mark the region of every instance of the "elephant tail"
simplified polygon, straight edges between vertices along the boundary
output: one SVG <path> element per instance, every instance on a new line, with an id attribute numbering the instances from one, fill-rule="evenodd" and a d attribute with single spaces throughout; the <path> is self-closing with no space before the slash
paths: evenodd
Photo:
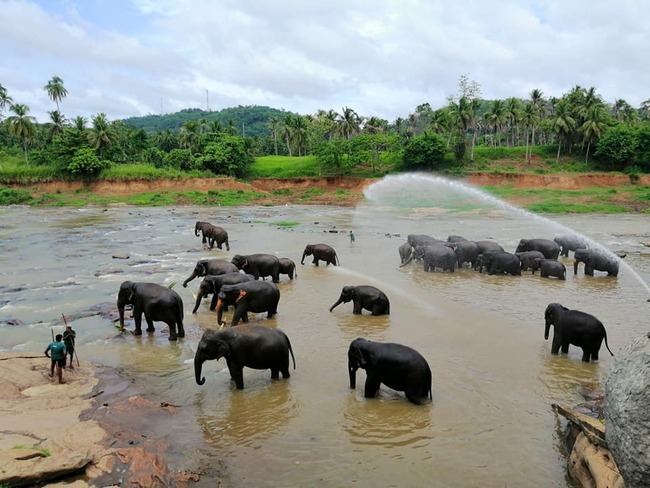
<path id="1" fill-rule="evenodd" d="M 293 363 L 294 371 L 296 368 L 296 364 L 294 355 L 291 344 L 287 336 L 287 343 L 289 351 L 291 355 L 292 361 L 293 359 Z"/>
<path id="2" fill-rule="evenodd" d="M 431 401 L 432 399 L 432 376 L 430 368 L 428 370 L 428 379 L 429 385 L 428 396 Z"/>
<path id="3" fill-rule="evenodd" d="M 607 335 L 605 331 L 604 336 L 605 344 L 607 349 L 610 353 L 611 356 L 615 356 L 609 348 L 607 340 Z"/>

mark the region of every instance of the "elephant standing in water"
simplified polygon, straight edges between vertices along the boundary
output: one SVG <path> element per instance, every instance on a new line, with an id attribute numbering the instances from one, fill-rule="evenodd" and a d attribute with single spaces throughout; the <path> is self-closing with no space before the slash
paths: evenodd
<path id="1" fill-rule="evenodd" d="M 549 259 L 538 259 L 540 258 L 534 260 L 532 271 L 532 274 L 535 274 L 535 271 L 539 269 L 541 278 L 545 278 L 553 276 L 561 280 L 566 280 L 566 268 L 564 264 L 555 260 Z"/>
<path id="2" fill-rule="evenodd" d="M 235 310 L 230 326 L 236 326 L 241 319 L 244 323 L 248 322 L 248 312 L 258 313 L 267 312 L 267 318 L 272 318 L 277 312 L 277 308 L 280 298 L 280 292 L 277 286 L 270 282 L 253 280 L 255 281 L 246 282 L 230 285 L 223 285 L 218 295 L 217 308 L 217 322 L 220 326 L 226 324 L 222 319 L 224 309 L 233 304 Z"/>
<path id="3" fill-rule="evenodd" d="M 279 258 L 279 265 L 280 263 L 279 273 L 288 275 L 289 279 L 292 280 L 298 277 L 296 269 L 296 266 L 294 261 L 288 258 Z"/>
<path id="4" fill-rule="evenodd" d="M 124 330 L 124 311 L 126 305 L 132 305 L 135 325 L 134 335 L 142 335 L 141 326 L 143 312 L 147 323 L 147 332 L 155 332 L 153 321 L 163 321 L 169 326 L 169 340 L 174 341 L 185 336 L 183 321 L 183 302 L 180 296 L 173 290 L 167 287 L 153 283 L 124 281 L 121 285 L 118 293 L 117 305 L 121 330 Z"/>
<path id="5" fill-rule="evenodd" d="M 373 286 L 369 285 L 360 285 L 358 286 L 344 286 L 339 298 L 330 308 L 330 313 L 336 307 L 342 303 L 353 301 L 353 314 L 361 314 L 363 309 L 369 310 L 374 315 L 390 314 L 390 304 L 388 299 L 384 292 Z"/>
<path id="6" fill-rule="evenodd" d="M 279 283 L 280 265 L 280 261 L 275 255 L 263 253 L 256 253 L 258 254 L 244 255 L 237 254 L 231 259 L 231 263 L 246 273 L 254 276 L 256 280 L 263 279 L 267 276 L 271 276 L 273 283 Z"/>
<path id="7" fill-rule="evenodd" d="M 325 261 L 327 265 L 331 264 L 335 266 L 340 264 L 335 250 L 329 245 L 320 243 L 322 244 L 308 244 L 304 250 L 301 261 L 301 265 L 303 265 L 305 257 L 313 255 L 312 265 L 319 266 L 319 260 Z"/>
<path id="8" fill-rule="evenodd" d="M 545 259 L 544 254 L 539 251 L 526 251 L 522 252 L 514 252 L 519 257 L 520 263 L 520 267 L 521 271 L 525 271 L 529 269 L 533 270 L 534 261 L 537 259 Z"/>
<path id="9" fill-rule="evenodd" d="M 577 249 L 574 253 L 574 275 L 577 274 L 579 263 L 584 263 L 584 275 L 594 276 L 594 270 L 607 272 L 608 276 L 618 277 L 619 265 L 618 258 L 606 255 L 605 253 L 595 249 Z"/>
<path id="10" fill-rule="evenodd" d="M 413 249 L 411 245 L 407 242 L 405 242 L 399 246 L 398 251 L 400 258 L 400 262 L 401 264 L 405 264 L 410 257 Z"/>
<path id="11" fill-rule="evenodd" d="M 219 275 L 229 273 L 236 273 L 240 270 L 232 263 L 222 259 L 214 259 L 202 259 L 197 262 L 192 273 L 183 283 L 183 287 L 187 287 L 188 283 L 197 277 L 201 277 L 209 275 Z"/>
<path id="12" fill-rule="evenodd" d="M 383 343 L 357 338 L 351 342 L 348 352 L 348 364 L 350 388 L 354 389 L 356 385 L 356 371 L 360 368 L 366 370 L 367 376 L 363 394 L 367 398 L 374 398 L 382 383 L 392 389 L 405 392 L 406 398 L 413 403 L 420 404 L 428 398 L 432 400 L 432 376 L 430 368 L 425 358 L 419 353 L 410 347 L 394 343 Z"/>
<path id="13" fill-rule="evenodd" d="M 289 378 L 289 354 L 291 354 L 295 371 L 295 360 L 290 342 L 285 333 L 280 330 L 258 325 L 243 325 L 238 327 L 221 330 L 206 330 L 198 344 L 194 359 L 195 379 L 197 384 L 202 386 L 205 382 L 205 378 L 201 376 L 203 363 L 207 360 L 216 360 L 225 357 L 231 379 L 235 382 L 237 389 L 244 389 L 243 374 L 243 368 L 247 367 L 260 370 L 271 369 L 271 379 L 279 379 L 280 372 L 284 378 Z"/>
<path id="14" fill-rule="evenodd" d="M 553 239 L 560 247 L 560 256 L 569 257 L 569 251 L 574 251 L 574 252 L 578 249 L 585 249 L 589 247 L 585 239 L 577 235 L 565 235 L 561 236 L 558 236 Z"/>
<path id="15" fill-rule="evenodd" d="M 513 276 L 521 276 L 521 273 L 519 257 L 513 254 L 503 251 L 489 251 L 479 255 L 477 259 L 477 265 L 480 271 L 484 268 L 486 269 L 488 275 L 503 274 L 509 274 Z"/>
<path id="16" fill-rule="evenodd" d="M 545 326 L 544 339 L 548 340 L 550 325 L 554 325 L 554 333 L 552 343 L 551 353 L 557 355 L 560 351 L 566 355 L 571 344 L 582 348 L 583 352 L 582 361 L 598 360 L 599 351 L 604 339 L 608 351 L 613 355 L 607 344 L 607 336 L 605 328 L 601 321 L 592 315 L 576 310 L 571 310 L 558 303 L 550 303 L 545 310 Z"/>
<path id="17" fill-rule="evenodd" d="M 214 246 L 215 241 L 219 249 L 222 249 L 222 245 L 225 244 L 227 250 L 230 250 L 228 235 L 227 231 L 221 227 L 215 226 L 209 222 L 197 221 L 195 225 L 195 236 L 199 237 L 199 232 L 202 232 L 202 243 L 204 244 L 208 243 L 211 250 Z"/>
<path id="18" fill-rule="evenodd" d="M 238 272 L 233 272 L 220 275 L 209 275 L 205 277 L 201 283 L 196 296 L 195 306 L 191 313 L 196 313 L 200 305 L 202 298 L 211 294 L 213 295 L 209 310 L 214 310 L 216 307 L 218 299 L 218 295 L 223 285 L 230 285 L 244 282 L 253 281 L 254 277 L 251 275 Z"/>
<path id="19" fill-rule="evenodd" d="M 440 268 L 444 271 L 454 272 L 456 267 L 457 257 L 452 249 L 440 243 L 437 243 L 433 245 L 419 246 L 414 248 L 410 258 L 403 264 L 400 266 L 402 267 L 411 262 L 412 259 L 421 259 L 423 263 L 423 267 L 424 271 L 435 271 L 436 268 Z"/>
<path id="20" fill-rule="evenodd" d="M 480 253 L 479 245 L 473 241 L 463 240 L 459 240 L 455 242 L 449 242 L 445 245 L 453 250 L 456 255 L 458 268 L 462 268 L 464 263 L 469 263 L 471 268 L 475 268 L 477 259 Z M 453 235 L 448 237 L 454 237 Z"/>
<path id="21" fill-rule="evenodd" d="M 517 253 L 536 250 L 542 253 L 546 259 L 552 259 L 557 260 L 560 253 L 560 245 L 556 242 L 546 239 L 521 239 L 515 251 Z"/>

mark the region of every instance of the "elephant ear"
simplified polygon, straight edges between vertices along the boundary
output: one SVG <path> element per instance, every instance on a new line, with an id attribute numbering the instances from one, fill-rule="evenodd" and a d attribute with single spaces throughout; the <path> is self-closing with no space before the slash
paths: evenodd
<path id="1" fill-rule="evenodd" d="M 199 275 L 202 276 L 206 275 L 207 274 L 206 270 L 206 266 L 204 262 L 200 262 L 198 263 L 197 264 L 197 270 L 199 271 Z"/>
<path id="2" fill-rule="evenodd" d="M 247 295 L 246 291 L 242 290 L 240 290 L 238 295 L 236 299 L 235 298 L 235 303 L 236 303 Z"/>
<path id="3" fill-rule="evenodd" d="M 366 360 L 364 356 L 363 351 L 358 347 L 353 347 L 351 350 L 351 354 L 355 361 L 358 366 L 364 368 L 366 364 Z"/>
<path id="4" fill-rule="evenodd" d="M 224 357 L 227 359 L 230 355 L 230 349 L 227 343 L 225 342 L 220 342 L 217 346 L 217 359 Z"/>

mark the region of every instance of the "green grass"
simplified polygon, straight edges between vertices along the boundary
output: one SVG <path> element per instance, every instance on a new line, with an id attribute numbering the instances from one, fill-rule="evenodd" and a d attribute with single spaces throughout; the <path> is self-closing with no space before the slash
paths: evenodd
<path id="1" fill-rule="evenodd" d="M 157 168 L 152 165 L 146 164 L 122 164 L 118 165 L 114 165 L 107 169 L 102 171 L 100 178 L 104 180 L 111 181 L 146 180 L 169 179 L 204 178 L 215 178 L 214 174 L 208 171 L 196 171 L 186 172 L 175 169 L 165 168 Z"/>
<path id="2" fill-rule="evenodd" d="M 44 448 L 34 445 L 30 446 L 20 445 L 15 445 L 10 449 L 14 449 L 16 450 L 20 449 L 27 450 L 35 450 L 47 457 L 51 456 L 51 451 L 50 453 L 49 449 Z"/>
<path id="3" fill-rule="evenodd" d="M 32 203 L 32 198 L 28 191 L 13 189 L 5 187 L 1 187 L 0 190 L 0 205 L 9 205 L 28 204 Z"/>
<path id="4" fill-rule="evenodd" d="M 313 177 L 321 176 L 321 170 L 315 156 L 290 157 L 286 156 L 266 156 L 257 158 L 249 168 L 248 175 L 251 178 L 280 178 Z"/>
<path id="5" fill-rule="evenodd" d="M 277 222 L 272 222 L 272 225 L 279 226 L 277 227 L 289 228 L 294 227 L 300 225 L 300 223 L 299 222 L 289 221 L 279 221 Z"/>

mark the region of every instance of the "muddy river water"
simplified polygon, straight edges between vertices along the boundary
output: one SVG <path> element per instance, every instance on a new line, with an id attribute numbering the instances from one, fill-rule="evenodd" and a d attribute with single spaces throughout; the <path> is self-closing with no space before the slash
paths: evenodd
<path id="1" fill-rule="evenodd" d="M 183 406 L 170 422 L 150 429 L 169 438 L 174 453 L 172 470 L 218 464 L 226 486 L 361 486 L 438 487 L 569 486 L 561 430 L 550 404 L 580 404 L 584 384 L 603 384 L 613 360 L 602 345 L 600 362 L 581 363 L 581 351 L 572 346 L 568 357 L 550 355 L 550 341 L 543 341 L 544 310 L 551 301 L 594 314 L 605 324 L 613 354 L 632 339 L 648 331 L 650 255 L 641 242 L 650 241 L 650 215 L 575 215 L 546 218 L 518 210 L 473 189 L 439 179 L 416 176 L 406 178 L 389 177 L 368 188 L 365 201 L 354 208 L 291 206 L 274 207 L 56 208 L 0 207 L 0 351 L 41 351 L 50 340 L 50 328 L 66 313 L 77 331 L 80 358 L 118 368 L 155 400 Z M 198 278 L 185 289 L 180 286 L 198 259 L 259 252 L 292 258 L 298 265 L 298 279 L 281 278 L 279 312 L 272 320 L 254 314 L 251 321 L 284 330 L 292 341 L 297 367 L 289 380 L 271 381 L 269 371 L 244 370 L 245 389 L 238 392 L 230 382 L 224 360 L 204 363 L 205 385 L 195 384 L 192 357 L 203 330 L 217 325 L 206 299 L 196 314 L 191 314 Z M 465 268 L 454 273 L 425 273 L 417 263 L 400 268 L 397 249 L 410 232 L 443 238 L 456 233 L 475 240 L 493 238 L 512 253 L 520 238 L 552 237 L 571 231 L 579 232 L 604 248 L 628 253 L 618 277 L 573 275 L 571 258 L 561 258 L 569 270 L 566 282 L 534 276 L 487 276 Z M 347 347 L 357 337 L 405 344 L 415 348 L 429 361 L 433 374 L 433 401 L 421 407 L 410 403 L 401 394 L 382 387 L 378 399 L 363 399 L 364 371 L 357 372 L 357 390 L 348 388 Z M 115 303 L 117 291 L 123 280 L 173 284 L 185 302 L 185 339 L 170 344 L 163 323 L 152 336 L 120 335 L 110 319 L 87 312 L 101 302 Z M 391 316 L 353 316 L 351 303 L 328 312 L 344 285 L 372 284 L 385 291 L 391 302 Z M 193 232 L 195 220 L 207 220 L 229 231 L 231 250 L 205 249 Z M 341 267 L 299 264 L 306 243 L 330 243 L 338 252 Z M 130 255 L 130 259 L 113 259 L 116 252 Z M 215 480 L 202 479 L 204 486 L 214 486 Z"/>

